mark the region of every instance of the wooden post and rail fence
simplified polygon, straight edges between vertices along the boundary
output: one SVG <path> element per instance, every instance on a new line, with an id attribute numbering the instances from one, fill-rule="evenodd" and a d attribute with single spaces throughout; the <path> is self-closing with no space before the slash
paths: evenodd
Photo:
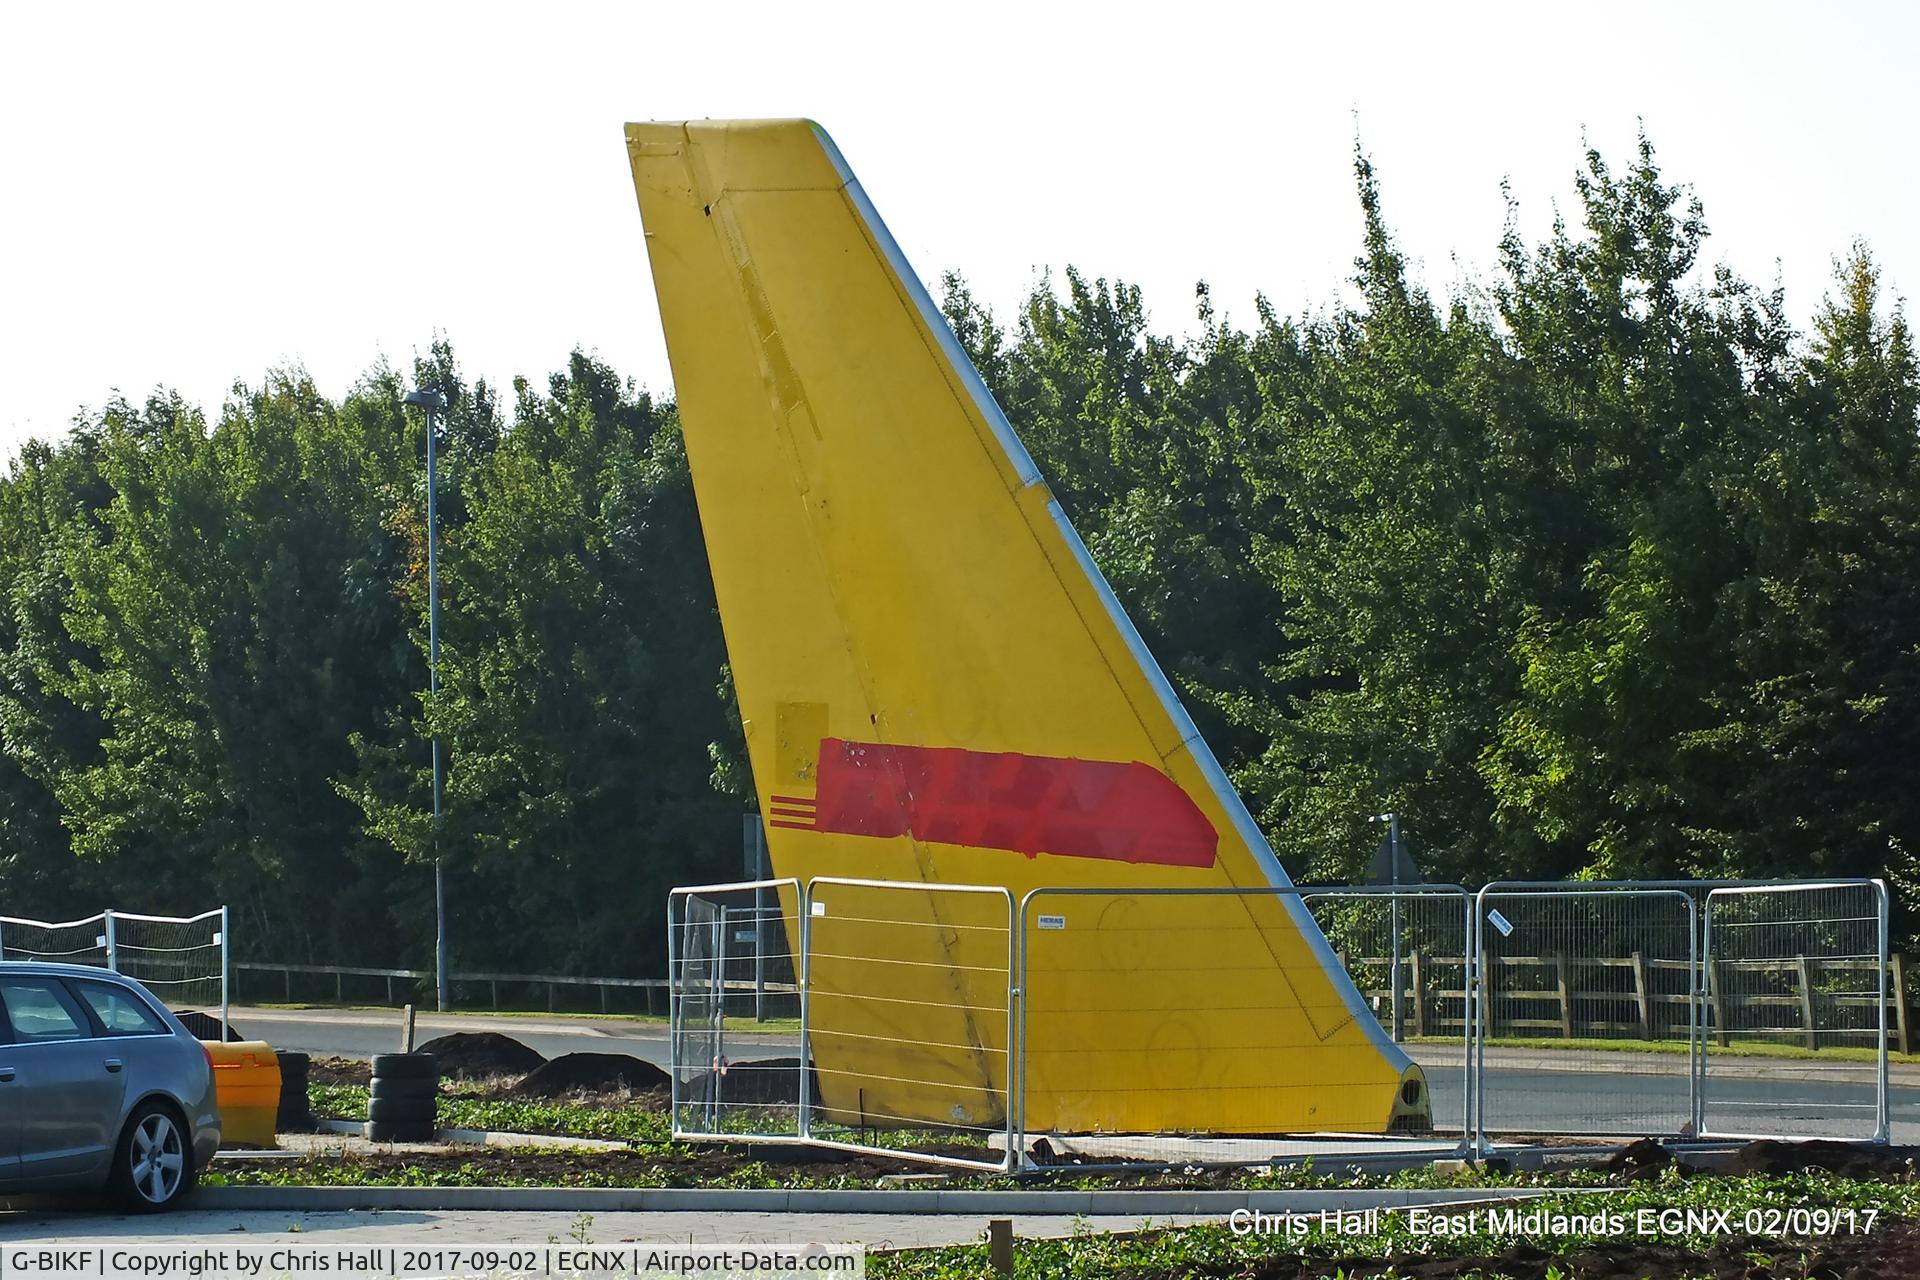
<path id="1" fill-rule="evenodd" d="M 1624 957 L 1580 957 L 1563 954 L 1489 956 L 1486 1032 L 1489 1038 L 1683 1040 L 1687 1031 L 1693 961 L 1649 957 L 1635 951 Z M 1863 1036 L 1878 1029 L 1872 977 L 1878 961 L 1799 956 L 1769 960 L 1719 959 L 1707 968 L 1707 1034 L 1719 1048 L 1735 1048 L 1737 1039 L 1758 1037 L 1814 1049 L 1842 1043 L 1865 1044 Z M 1417 949 L 1404 956 L 1404 1003 L 1411 1012 L 1407 1031 L 1414 1038 L 1463 1035 L 1465 960 L 1460 956 L 1429 955 Z M 1913 1053 L 1913 1000 L 1907 985 L 1907 957 L 1897 953 L 1889 956 L 1888 1048 L 1901 1053 Z M 1377 1009 L 1391 1001 L 1390 959 L 1380 956 L 1351 957 L 1342 950 L 1336 954 Z M 1443 986 L 1429 981 L 1435 970 L 1452 976 Z"/>

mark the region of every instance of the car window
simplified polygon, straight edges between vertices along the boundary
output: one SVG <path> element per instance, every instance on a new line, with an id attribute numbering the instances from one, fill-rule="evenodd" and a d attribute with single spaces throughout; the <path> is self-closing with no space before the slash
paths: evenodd
<path id="1" fill-rule="evenodd" d="M 112 984 L 78 979 L 73 983 L 108 1035 L 168 1034 L 168 1029 L 132 992 Z"/>
<path id="2" fill-rule="evenodd" d="M 56 980 L 14 977 L 0 978 L 0 1005 L 4 1005 L 17 1044 L 86 1038 L 92 1034 L 83 1011 Z"/>

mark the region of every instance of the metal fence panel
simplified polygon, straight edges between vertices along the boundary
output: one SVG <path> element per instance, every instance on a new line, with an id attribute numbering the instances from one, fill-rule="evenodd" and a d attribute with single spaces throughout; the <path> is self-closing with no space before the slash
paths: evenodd
<path id="1" fill-rule="evenodd" d="M 106 917 L 104 913 L 72 921 L 50 922 L 0 915 L 0 960 L 27 960 L 109 967 Z"/>
<path id="2" fill-rule="evenodd" d="M 806 993 L 802 1026 L 803 1056 L 813 1064 L 804 1119 L 806 1136 L 818 1143 L 850 1150 L 899 1155 L 962 1167 L 1003 1170 L 1015 1159 L 1013 1136 L 1014 939 L 1012 895 L 1005 888 L 820 877 L 807 884 L 802 983 Z"/>
<path id="3" fill-rule="evenodd" d="M 801 896 L 798 881 L 787 879 L 675 889 L 669 900 L 668 945 L 672 1125 L 676 1136 L 796 1141 L 802 1134 L 802 1103 L 805 1075 L 797 1025 L 799 1002 L 792 939 Z M 777 1001 L 796 1024 L 791 1031 L 766 1025 L 770 1001 Z"/>
<path id="4" fill-rule="evenodd" d="M 1697 1085 L 1696 999 L 1697 935 L 1694 899 L 1679 889 L 1489 886 L 1481 891 L 1475 913 L 1480 1025 L 1476 1050 L 1477 1127 L 1483 1143 L 1491 1135 L 1686 1136 L 1695 1129 Z"/>
<path id="5" fill-rule="evenodd" d="M 110 910 L 75 921 L 51 922 L 0 916 L 0 959 L 77 964 L 113 969 L 143 983 L 172 1010 L 216 1012 L 224 1026 L 230 999 L 231 951 L 227 909 L 222 907 L 190 917 L 156 916 Z"/>
<path id="6" fill-rule="evenodd" d="M 1304 889 L 1301 898 L 1381 1025 L 1425 1070 L 1432 1103 L 1433 1127 L 1438 1132 L 1467 1132 L 1472 1058 L 1470 895 L 1460 886 L 1433 885 L 1382 890 L 1367 888 Z"/>
<path id="7" fill-rule="evenodd" d="M 1490 884 L 1474 898 L 1456 887 L 1191 891 L 1166 888 L 1034 890 L 1017 909 L 1004 888 L 820 878 L 676 889 L 668 914 L 675 1129 L 680 1136 L 799 1142 L 985 1170 L 1057 1162 L 1259 1163 L 1304 1151 L 1253 1122 L 1282 1112 L 1273 1090 L 1309 1090 L 1322 1115 L 1338 1110 L 1339 1073 L 1311 1070 L 1313 1044 L 1293 1042 L 1234 979 L 1272 966 L 1238 965 L 1217 935 L 1237 927 L 1255 940 L 1283 914 L 1324 939 L 1379 1022 L 1368 1034 L 1396 1039 L 1425 1070 L 1437 1128 L 1477 1143 L 1548 1135 L 1888 1138 L 1887 892 L 1879 881 Z M 1210 1017 L 1241 1008 L 1233 1044 L 1180 1040 L 1195 1009 Z M 36 934 L 0 936 L 9 954 Z M 1099 1044 L 1074 1032 L 1098 1024 Z"/>
<path id="8" fill-rule="evenodd" d="M 190 1008 L 219 1013 L 223 1026 L 227 1019 L 229 976 L 226 909 L 220 908 L 187 919 L 112 912 L 114 967 L 120 972 L 138 980 L 175 1011 Z"/>
<path id="9" fill-rule="evenodd" d="M 1024 1148 L 1035 1163 L 1144 1161 L 1177 1165 L 1262 1164 L 1312 1150 L 1336 1158 L 1344 1150 L 1371 1151 L 1394 1139 L 1437 1155 L 1458 1151 L 1460 1143 L 1427 1135 L 1380 1134 L 1389 1116 L 1362 1109 L 1380 1097 L 1379 1081 L 1355 1079 L 1354 1041 L 1325 1033 L 1353 1015 L 1348 1005 L 1317 1003 L 1311 976 L 1324 972 L 1313 952 L 1322 940 L 1300 889 L 1074 888 L 1032 890 L 1021 905 L 1021 1098 Z M 1465 891 L 1445 889 L 1426 895 L 1401 890 L 1402 961 L 1409 984 L 1414 954 L 1464 966 Z M 1320 915 L 1338 922 L 1350 967 L 1380 948 L 1391 970 L 1393 906 L 1381 893 L 1315 890 Z M 1447 1067 L 1454 1089 L 1456 1124 L 1464 1123 L 1464 1039 L 1453 1046 Z M 1419 1015 L 1439 1027 L 1447 1012 L 1435 976 Z M 1338 1134 L 1342 1143 L 1317 1146 L 1301 1136 Z M 1463 1035 L 1460 993 L 1453 1002 L 1456 1033 Z M 1278 1116 L 1311 1118 L 1305 1126 L 1275 1123 Z M 1277 967 L 1275 945 L 1290 945 Z"/>
<path id="10" fill-rule="evenodd" d="M 1887 895 L 1878 881 L 1732 886 L 1711 891 L 1707 898 L 1702 1129 L 1713 1136 L 1887 1139 Z M 1817 1061 L 1767 1054 L 1772 1046 L 1819 1053 Z"/>

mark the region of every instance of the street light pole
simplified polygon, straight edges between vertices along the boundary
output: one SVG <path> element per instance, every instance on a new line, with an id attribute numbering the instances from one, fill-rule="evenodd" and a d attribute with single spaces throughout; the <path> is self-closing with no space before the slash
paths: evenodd
<path id="1" fill-rule="evenodd" d="M 1400 879 L 1400 837 L 1396 811 L 1371 817 L 1370 822 L 1384 822 L 1388 824 L 1388 844 L 1391 953 L 1390 962 L 1390 1019 L 1391 1037 L 1396 1044 L 1404 1039 L 1402 961 Z"/>
<path id="2" fill-rule="evenodd" d="M 442 393 L 422 388 L 407 395 L 404 402 L 424 409 L 426 422 L 428 560 L 429 582 L 429 676 L 430 700 L 437 700 L 438 685 L 437 674 L 439 650 L 439 599 L 437 585 L 437 463 L 435 413 L 445 411 L 448 402 Z M 431 739 L 432 765 L 433 853 L 436 930 L 435 968 L 437 1007 L 442 1013 L 449 1008 L 448 939 L 444 871 L 441 843 L 444 779 L 441 746 L 436 730 Z"/>

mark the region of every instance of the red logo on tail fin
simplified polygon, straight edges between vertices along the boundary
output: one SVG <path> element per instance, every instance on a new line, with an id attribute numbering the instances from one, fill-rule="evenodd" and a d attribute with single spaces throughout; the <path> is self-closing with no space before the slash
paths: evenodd
<path id="1" fill-rule="evenodd" d="M 770 825 L 875 837 L 910 835 L 919 840 L 969 847 L 1179 866 L 1208 867 L 1214 864 L 1218 841 L 1216 829 L 1182 788 L 1150 765 L 941 748 L 884 745 L 823 738 L 820 745 L 816 793 L 811 804 L 797 797 L 777 797 Z"/>

